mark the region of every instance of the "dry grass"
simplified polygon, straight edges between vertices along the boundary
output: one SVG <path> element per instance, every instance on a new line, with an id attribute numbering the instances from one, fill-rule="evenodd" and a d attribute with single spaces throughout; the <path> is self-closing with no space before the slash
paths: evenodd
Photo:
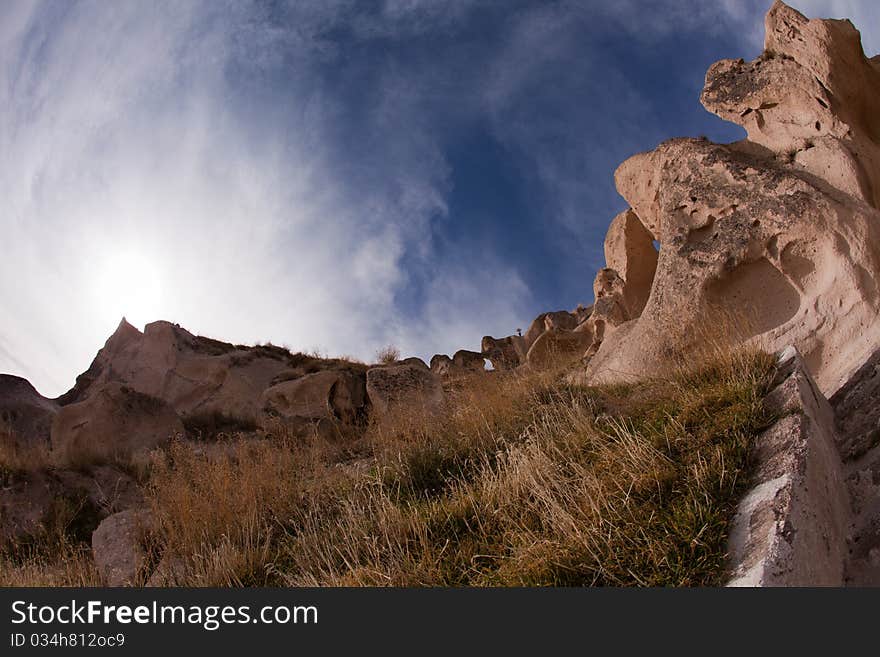
<path id="1" fill-rule="evenodd" d="M 0 479 L 4 473 L 30 472 L 47 467 L 52 463 L 48 446 L 43 444 L 31 445 L 20 445 L 11 435 L 0 428 Z"/>
<path id="2" fill-rule="evenodd" d="M 549 385 L 541 380 L 495 392 L 518 413 L 492 416 L 493 404 L 480 404 L 490 414 L 469 407 L 410 446 L 380 457 L 381 466 L 375 476 L 361 480 L 332 517 L 311 516 L 301 519 L 302 529 L 287 536 L 277 567 L 289 585 L 400 585 L 404 586 L 521 585 L 705 585 L 723 582 L 727 526 L 743 488 L 750 439 L 771 421 L 760 404 L 772 370 L 772 359 L 757 353 L 733 356 L 698 369 L 677 371 L 672 378 L 623 387 L 588 389 Z M 465 427 L 476 432 L 464 440 L 458 432 Z"/>
<path id="3" fill-rule="evenodd" d="M 384 364 L 391 364 L 399 360 L 401 356 L 401 352 L 396 346 L 388 345 L 378 350 L 375 355 L 377 363 Z"/>
<path id="4" fill-rule="evenodd" d="M 148 541 L 153 565 L 168 573 L 165 584 L 204 586 L 302 585 L 497 586 L 524 585 L 708 585 L 723 583 L 727 527 L 747 480 L 749 443 L 771 420 L 761 402 L 773 373 L 773 358 L 759 352 L 718 348 L 701 356 L 700 366 L 673 368 L 669 377 L 634 384 L 591 388 L 566 384 L 559 373 L 523 375 L 503 373 L 474 377 L 448 391 L 449 405 L 442 415 L 402 409 L 369 427 L 360 441 L 344 442 L 271 431 L 262 439 L 222 438 L 212 444 L 180 442 L 154 454 L 147 497 L 157 523 Z M 84 552 L 60 546 L 54 558 L 19 559 L 12 575 L 9 562 L 0 562 L 5 582 L 84 583 L 92 576 Z"/>

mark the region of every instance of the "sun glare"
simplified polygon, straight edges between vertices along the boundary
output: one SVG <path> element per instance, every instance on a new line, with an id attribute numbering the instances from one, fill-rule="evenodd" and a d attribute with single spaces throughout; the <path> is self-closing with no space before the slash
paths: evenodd
<path id="1" fill-rule="evenodd" d="M 123 317 L 139 328 L 143 328 L 144 324 L 160 319 L 162 296 L 161 278 L 156 264 L 149 258 L 140 253 L 130 251 L 126 252 L 119 251 L 109 256 L 97 272 L 97 278 L 95 286 L 98 311 L 103 320 L 107 322 L 117 322 Z"/>

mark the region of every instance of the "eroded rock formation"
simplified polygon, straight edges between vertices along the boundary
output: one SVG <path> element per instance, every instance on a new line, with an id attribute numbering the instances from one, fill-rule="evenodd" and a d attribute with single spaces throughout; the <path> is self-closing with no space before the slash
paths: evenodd
<path id="1" fill-rule="evenodd" d="M 97 457 L 129 456 L 139 452 L 145 453 L 154 448 L 168 443 L 173 438 L 184 434 L 184 425 L 171 406 L 161 399 L 144 394 L 117 382 L 107 382 L 83 401 L 65 406 L 54 418 L 51 431 L 52 450 L 59 462 L 72 464 Z"/>
<path id="2" fill-rule="evenodd" d="M 409 359 L 405 361 L 372 368 L 366 374 L 366 391 L 371 403 L 374 414 L 380 418 L 397 405 L 406 404 L 418 410 L 431 412 L 438 411 L 443 407 L 444 395 L 440 377 L 434 373 L 422 362 L 417 359 Z"/>
<path id="3" fill-rule="evenodd" d="M 880 324 L 876 321 L 880 304 L 880 214 L 877 201 L 880 182 L 880 80 L 876 64 L 864 57 L 858 31 L 847 21 L 810 20 L 778 1 L 767 14 L 765 53 L 755 61 L 725 60 L 710 68 L 701 100 L 709 110 L 746 128 L 749 139 L 724 146 L 697 139 L 674 139 L 624 162 L 614 176 L 619 191 L 631 205 L 628 221 L 637 221 L 661 246 L 650 294 L 640 315 L 605 339 L 587 367 L 587 381 L 613 381 L 658 373 L 670 357 L 711 340 L 730 343 L 754 340 L 773 351 L 790 342 L 799 348 L 822 390 L 832 394 L 880 342 Z M 626 250 L 647 252 L 646 240 L 637 228 L 631 237 L 612 224 L 605 250 L 619 268 L 632 266 L 616 255 Z M 639 270 L 639 284 L 625 289 L 624 298 L 639 298 L 648 275 Z"/>

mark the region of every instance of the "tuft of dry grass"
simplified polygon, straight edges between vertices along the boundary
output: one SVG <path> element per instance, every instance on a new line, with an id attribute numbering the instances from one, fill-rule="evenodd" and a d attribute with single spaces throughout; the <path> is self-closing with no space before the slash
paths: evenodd
<path id="1" fill-rule="evenodd" d="M 401 354 L 400 350 L 394 345 L 388 345 L 378 350 L 375 355 L 377 363 L 384 364 L 391 364 L 399 360 L 400 360 Z"/>

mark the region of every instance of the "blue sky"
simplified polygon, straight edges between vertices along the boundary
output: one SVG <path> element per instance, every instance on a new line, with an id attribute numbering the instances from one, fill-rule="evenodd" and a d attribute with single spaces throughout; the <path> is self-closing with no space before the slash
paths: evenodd
<path id="1" fill-rule="evenodd" d="M 482 334 L 508 335 L 543 311 L 590 303 L 607 224 L 626 205 L 613 188 L 613 171 L 622 160 L 669 137 L 705 135 L 720 142 L 740 139 L 742 132 L 705 112 L 697 101 L 707 67 L 722 57 L 754 58 L 760 51 L 767 2 L 675 0 L 599 2 L 497 2 L 413 0 L 262 2 L 7 2 L 0 3 L 0 331 L 0 370 L 26 376 L 47 396 L 67 390 L 124 314 L 140 327 L 154 319 L 169 319 L 202 334 L 243 343 L 266 341 L 368 359 L 385 343 L 422 357 L 478 346 Z M 794 4 L 808 14 L 853 17 L 870 55 L 880 47 L 878 2 L 811 0 Z"/>

